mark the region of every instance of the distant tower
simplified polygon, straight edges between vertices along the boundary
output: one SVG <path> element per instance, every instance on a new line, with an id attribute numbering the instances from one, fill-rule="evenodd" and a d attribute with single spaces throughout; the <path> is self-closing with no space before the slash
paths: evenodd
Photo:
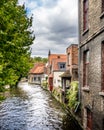
<path id="1" fill-rule="evenodd" d="M 48 56 L 52 55 L 51 54 L 51 51 L 49 49 Z"/>

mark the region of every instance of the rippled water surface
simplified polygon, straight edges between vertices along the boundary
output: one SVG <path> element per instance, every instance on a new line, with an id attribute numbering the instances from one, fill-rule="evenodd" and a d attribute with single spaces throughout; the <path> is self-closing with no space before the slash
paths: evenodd
<path id="1" fill-rule="evenodd" d="M 30 85 L 27 83 L 20 83 L 18 88 L 15 89 L 10 91 L 10 97 L 0 104 L 0 130 L 81 130 L 77 127 L 79 126 L 74 125 L 74 122 L 66 121 L 64 121 L 68 118 L 65 118 L 65 114 L 61 107 L 59 103 L 54 99 L 53 98 L 50 93 L 44 90 L 39 86 L 34 85 Z M 69 125 L 70 124 L 72 125 Z"/>

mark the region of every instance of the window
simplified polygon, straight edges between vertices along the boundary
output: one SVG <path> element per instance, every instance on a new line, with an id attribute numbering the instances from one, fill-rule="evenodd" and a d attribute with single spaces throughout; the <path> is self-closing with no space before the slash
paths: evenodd
<path id="1" fill-rule="evenodd" d="M 70 53 L 68 53 L 67 60 L 68 65 L 70 65 Z"/>
<path id="2" fill-rule="evenodd" d="M 102 0 L 102 12 L 104 12 L 104 0 Z"/>
<path id="3" fill-rule="evenodd" d="M 101 51 L 102 53 L 101 57 L 102 61 L 101 65 L 102 63 L 101 67 L 102 79 L 101 78 L 102 82 L 101 91 L 104 91 L 104 40 L 102 43 L 102 50 Z"/>
<path id="4" fill-rule="evenodd" d="M 102 130 L 103 130 L 104 126 L 104 118 L 102 121 Z"/>
<path id="5" fill-rule="evenodd" d="M 57 81 L 60 83 L 62 81 L 58 79 Z"/>
<path id="6" fill-rule="evenodd" d="M 42 78 L 38 77 L 38 81 L 42 80 L 40 79 Z"/>
<path id="7" fill-rule="evenodd" d="M 66 64 L 64 63 L 59 63 L 59 69 L 65 70 L 64 69 L 66 68 Z"/>
<path id="8" fill-rule="evenodd" d="M 78 79 L 78 69 L 73 69 L 72 71 L 73 75 L 73 79 L 76 80 Z"/>
<path id="9" fill-rule="evenodd" d="M 83 59 L 83 86 L 87 86 L 87 88 L 89 84 L 88 80 L 88 76 L 89 64 L 89 50 L 88 50 L 84 52 Z"/>
<path id="10" fill-rule="evenodd" d="M 88 29 L 88 0 L 84 0 L 83 5 L 83 29 L 84 31 Z"/>
<path id="11" fill-rule="evenodd" d="M 92 113 L 88 108 L 87 111 L 87 130 L 92 130 Z"/>

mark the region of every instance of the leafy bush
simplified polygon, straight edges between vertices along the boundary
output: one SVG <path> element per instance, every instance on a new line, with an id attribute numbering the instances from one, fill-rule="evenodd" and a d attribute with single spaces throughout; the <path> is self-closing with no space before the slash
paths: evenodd
<path id="1" fill-rule="evenodd" d="M 52 92 L 55 98 L 59 101 L 61 101 L 61 88 L 57 87 L 59 88 L 55 87 L 54 87 Z"/>
<path id="2" fill-rule="evenodd" d="M 47 88 L 48 84 L 46 80 L 45 79 L 42 83 L 43 88 Z"/>
<path id="3" fill-rule="evenodd" d="M 7 99 L 4 97 L 4 96 L 0 96 L 0 101 Z"/>
<path id="4" fill-rule="evenodd" d="M 6 89 L 2 86 L 0 86 L 0 92 L 4 92 L 5 90 Z"/>
<path id="5" fill-rule="evenodd" d="M 68 106 L 71 110 L 75 110 L 76 107 L 78 103 L 78 98 L 77 100 L 78 94 L 78 81 L 74 81 L 71 83 L 71 87 L 67 92 L 67 93 Z"/>

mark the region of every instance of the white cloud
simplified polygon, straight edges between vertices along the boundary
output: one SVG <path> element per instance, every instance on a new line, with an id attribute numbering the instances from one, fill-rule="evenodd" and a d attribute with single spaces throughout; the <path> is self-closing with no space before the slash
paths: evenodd
<path id="1" fill-rule="evenodd" d="M 78 35 L 77 28 L 77 23 L 78 13 L 77 8 L 78 4 L 78 0 L 19 0 L 19 3 L 22 4 L 25 2 L 26 8 L 31 11 L 29 13 L 33 14 L 33 29 L 35 33 L 36 37 L 36 38 L 33 45 L 32 46 L 32 55 L 37 56 L 35 55 L 42 56 L 47 56 L 49 48 L 51 51 L 52 49 L 52 53 L 65 53 L 67 47 L 72 43 L 78 43 L 77 33 Z"/>

